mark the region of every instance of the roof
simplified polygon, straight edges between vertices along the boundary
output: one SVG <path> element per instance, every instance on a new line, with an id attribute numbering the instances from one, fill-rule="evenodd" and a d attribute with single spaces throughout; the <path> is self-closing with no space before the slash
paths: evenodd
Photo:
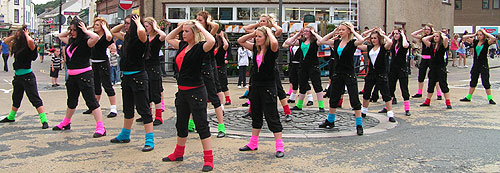
<path id="1" fill-rule="evenodd" d="M 44 18 L 53 17 L 59 14 L 59 8 L 55 7 L 57 8 L 55 8 L 49 12 L 41 13 L 45 15 L 42 16 L 40 16 L 38 17 Z M 79 0 L 70 0 L 68 1 L 62 5 L 62 11 L 63 11 L 68 8 L 77 3 L 81 3 L 81 1 Z M 46 13 L 48 14 L 45 14 Z"/>

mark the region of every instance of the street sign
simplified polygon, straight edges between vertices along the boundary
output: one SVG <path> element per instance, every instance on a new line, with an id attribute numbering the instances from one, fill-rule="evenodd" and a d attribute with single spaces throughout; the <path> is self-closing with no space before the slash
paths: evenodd
<path id="1" fill-rule="evenodd" d="M 119 0 L 119 6 L 124 10 L 128 10 L 132 7 L 133 3 L 133 0 Z"/>

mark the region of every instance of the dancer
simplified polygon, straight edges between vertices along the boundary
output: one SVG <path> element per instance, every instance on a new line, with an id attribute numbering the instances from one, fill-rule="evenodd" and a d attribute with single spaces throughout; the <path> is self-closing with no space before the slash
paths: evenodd
<path id="1" fill-rule="evenodd" d="M 435 85 L 439 84 L 442 91 L 444 93 L 445 101 L 447 109 L 452 109 L 451 103 L 449 99 L 449 90 L 447 82 L 446 61 L 444 57 L 448 49 L 448 44 L 449 40 L 444 33 L 434 32 L 433 35 L 426 36 L 422 40 L 426 47 L 430 47 L 432 51 L 431 54 L 431 58 L 429 63 L 430 67 L 429 75 L 429 79 L 427 93 L 428 91 L 427 97 L 424 103 L 419 106 L 430 106 L 430 100 L 433 94 Z"/>
<path id="2" fill-rule="evenodd" d="M 204 54 L 205 57 L 202 58 L 202 77 L 205 87 L 207 91 L 208 97 L 215 110 L 216 115 L 218 122 L 218 133 L 217 138 L 225 137 L 225 125 L 223 119 L 224 115 L 223 110 L 223 106 L 221 103 L 223 94 L 221 90 L 220 84 L 218 78 L 218 74 L 216 70 L 216 64 L 214 56 L 214 48 L 212 48 L 209 54 Z M 197 14 L 196 20 L 203 26 L 205 30 L 209 31 L 213 38 L 217 33 L 219 26 L 218 24 L 211 21 L 211 17 L 207 11 L 202 11 Z M 195 124 L 192 118 L 189 119 L 188 130 L 193 132 L 195 128 Z"/>
<path id="3" fill-rule="evenodd" d="M 53 130 L 70 130 L 71 119 L 76 110 L 80 93 L 82 94 L 87 106 L 92 113 L 96 122 L 96 130 L 93 136 L 95 138 L 106 136 L 106 130 L 103 124 L 102 117 L 102 112 L 99 104 L 95 96 L 93 81 L 93 72 L 90 63 L 91 50 L 99 40 L 99 35 L 87 29 L 83 22 L 76 18 L 71 21 L 68 32 L 61 33 L 58 38 L 67 45 L 64 50 L 67 57 L 65 61 L 68 69 L 68 80 L 66 81 L 67 97 L 68 95 L 67 104 L 68 108 L 67 109 L 65 118 L 57 126 L 53 127 Z"/>
<path id="4" fill-rule="evenodd" d="M 216 66 L 218 75 L 218 79 L 220 83 L 221 89 L 221 90 L 224 94 L 225 98 L 225 105 L 229 105 L 231 104 L 231 100 L 229 94 L 229 90 L 227 86 L 228 84 L 227 76 L 226 57 L 224 57 L 228 54 L 231 54 L 231 49 L 228 38 L 227 37 L 223 31 L 222 30 L 214 37 L 216 38 L 216 42 L 214 50 L 214 55 L 216 62 Z"/>
<path id="5" fill-rule="evenodd" d="M 12 98 L 12 102 L 13 102 L 11 110 L 7 117 L 1 120 L 0 119 L 0 123 L 15 122 L 16 114 L 19 108 L 25 92 L 29 100 L 36 109 L 38 113 L 43 130 L 49 128 L 49 127 L 42 101 L 38 93 L 36 79 L 35 75 L 32 71 L 31 66 L 31 62 L 36 60 L 37 56 L 36 47 L 33 40 L 30 36 L 26 25 L 16 31 L 14 35 L 11 36 L 4 39 L 4 44 L 11 48 L 11 54 L 14 58 L 13 66 L 15 73 L 12 83 L 13 87 Z"/>
<path id="6" fill-rule="evenodd" d="M 369 39 L 372 45 L 361 45 L 357 47 L 365 52 L 369 52 L 368 53 L 370 60 L 368 67 L 368 73 L 365 78 L 365 83 L 363 91 L 363 104 L 361 110 L 362 116 L 365 117 L 368 112 L 369 100 L 373 89 L 376 85 L 381 93 L 386 106 L 387 114 L 390 122 L 396 122 L 392 108 L 392 98 L 389 90 L 387 68 L 389 66 L 388 61 L 387 52 L 390 51 L 393 41 L 379 28 L 377 27 L 372 29 L 371 33 L 369 35 L 365 40 Z"/>
<path id="7" fill-rule="evenodd" d="M 423 83 L 427 74 L 427 69 L 428 69 L 430 65 L 430 61 L 433 48 L 431 48 L 425 45 L 422 40 L 425 37 L 433 34 L 434 30 L 434 25 L 429 23 L 425 25 L 425 27 L 412 33 L 411 35 L 416 39 L 421 41 L 422 45 L 421 50 L 422 48 L 421 55 L 422 59 L 419 65 L 418 82 L 418 90 L 416 94 L 411 97 L 416 98 L 421 98 L 422 96 L 424 83 Z M 440 89 L 437 84 L 436 87 L 438 100 L 442 100 Z"/>
<path id="8" fill-rule="evenodd" d="M 111 105 L 110 108 L 110 112 L 107 117 L 110 118 L 117 116 L 116 99 L 116 95 L 111 83 L 110 64 L 108 55 L 106 53 L 107 47 L 113 43 L 113 36 L 109 30 L 107 21 L 101 17 L 96 17 L 94 20 L 94 24 L 93 26 L 94 32 L 98 34 L 100 38 L 96 44 L 91 50 L 91 57 L 92 67 L 94 74 L 94 87 L 97 101 L 99 102 L 101 97 L 102 91 L 101 84 L 104 89 L 109 99 Z M 88 110 L 82 113 L 85 114 L 90 114 L 92 110 Z"/>
<path id="9" fill-rule="evenodd" d="M 142 150 L 144 152 L 152 151 L 154 148 L 154 143 L 153 122 L 149 102 L 149 82 L 147 73 L 145 71 L 145 66 L 144 53 L 146 50 L 148 40 L 146 31 L 143 26 L 143 22 L 139 16 L 135 15 L 128 15 L 125 19 L 125 24 L 121 24 L 114 27 L 111 31 L 112 34 L 119 39 L 124 41 L 121 51 L 120 69 L 123 73 L 122 82 L 121 84 L 122 88 L 123 110 L 124 114 L 124 124 L 122 130 L 115 138 L 111 139 L 110 143 L 129 143 L 131 130 L 134 118 L 134 106 L 143 119 L 145 134 L 145 144 Z M 120 31 L 124 28 L 126 33 Z"/>
<path id="10" fill-rule="evenodd" d="M 299 88 L 299 82 L 298 77 L 299 79 L 300 59 L 300 55 L 296 53 L 300 46 L 294 46 L 295 44 L 291 46 L 285 43 L 283 43 L 282 47 L 285 48 L 289 48 L 289 56 L 290 58 L 288 66 L 289 75 L 290 87 L 288 94 L 291 97 L 288 99 L 288 103 L 295 103 L 295 102 L 297 95 L 297 91 Z M 289 38 L 293 38 L 295 34 L 299 34 L 297 33 L 290 33 Z"/>
<path id="11" fill-rule="evenodd" d="M 270 75 L 275 72 L 276 60 L 279 47 L 278 42 L 270 28 L 264 26 L 260 26 L 252 33 L 246 34 L 238 39 L 238 43 L 245 48 L 253 50 L 254 54 L 252 61 L 254 65 L 251 70 L 251 81 L 249 97 L 251 103 L 253 103 L 251 107 L 252 127 L 252 136 L 249 143 L 238 150 L 243 151 L 252 151 L 258 149 L 258 141 L 260 132 L 263 125 L 263 113 L 270 130 L 274 133 L 276 145 L 276 151 L 275 156 L 278 158 L 284 157 L 284 153 L 282 137 L 282 127 L 276 105 L 277 89 L 275 79 L 276 75 Z M 255 38 L 255 43 L 248 42 L 247 40 Z"/>
<path id="12" fill-rule="evenodd" d="M 323 38 L 315 32 L 314 28 L 310 26 L 306 26 L 299 34 L 294 35 L 294 37 L 290 38 L 285 41 L 286 44 L 291 45 L 300 46 L 300 49 L 297 50 L 296 54 L 302 55 L 300 62 L 301 67 L 299 73 L 299 92 L 300 94 L 296 104 L 291 110 L 302 110 L 303 102 L 305 96 L 307 91 L 311 89 L 311 88 L 308 82 L 310 79 L 311 81 L 317 96 L 318 102 L 319 111 L 322 112 L 324 111 L 323 93 L 323 89 L 321 85 L 321 72 L 319 66 L 319 61 L 317 55 L 317 51 L 320 44 L 320 40 Z M 295 41 L 300 37 L 298 36 L 303 36 L 303 38 L 297 42 Z"/>
<path id="13" fill-rule="evenodd" d="M 355 113 L 357 135 L 363 135 L 362 119 L 361 114 L 361 104 L 358 97 L 358 90 L 357 81 L 354 70 L 353 57 L 357 47 L 363 43 L 363 37 L 354 30 L 354 26 L 349 22 L 344 22 L 339 25 L 338 29 L 330 33 L 321 39 L 321 43 L 329 45 L 335 50 L 331 53 L 335 62 L 333 71 L 329 72 L 333 74 L 331 88 L 332 89 L 329 102 L 330 108 L 327 119 L 323 123 L 318 126 L 321 128 L 332 128 L 336 125 L 334 123 L 336 116 L 336 109 L 340 100 L 341 96 L 344 92 L 345 85 L 349 95 L 351 107 L 352 107 Z M 358 40 L 353 39 L 354 35 Z"/>
<path id="14" fill-rule="evenodd" d="M 490 76 L 489 71 L 488 59 L 487 57 L 488 47 L 496 42 L 496 37 L 488 33 L 483 29 L 482 29 L 471 35 L 466 35 L 462 38 L 466 40 L 473 37 L 477 37 L 473 43 L 473 48 L 475 53 L 473 57 L 473 64 L 470 72 L 471 76 L 470 86 L 469 91 L 466 97 L 460 100 L 464 102 L 470 102 L 473 94 L 477 85 L 478 80 L 480 74 L 481 76 L 481 81 L 486 93 L 489 104 L 497 104 L 493 99 L 491 92 L 491 87 L 489 79 Z"/>
<path id="15" fill-rule="evenodd" d="M 159 53 L 162 47 L 165 43 L 166 34 L 160 29 L 155 19 L 151 17 L 147 17 L 145 20 L 144 26 L 148 35 L 148 39 L 149 43 L 148 47 L 145 53 L 145 63 L 146 71 L 148 75 L 149 83 L 149 96 L 150 100 L 153 104 L 155 109 L 155 117 L 153 125 L 156 126 L 163 124 L 161 104 L 162 99 L 161 94 L 163 91 L 160 60 Z"/>
<path id="16" fill-rule="evenodd" d="M 211 136 L 207 119 L 207 92 L 202 77 L 203 66 L 202 68 L 203 59 L 207 57 L 207 54 L 213 53 L 212 49 L 215 43 L 215 38 L 198 22 L 188 21 L 184 23 L 180 23 L 178 27 L 169 33 L 166 38 L 167 42 L 175 48 L 179 50 L 174 60 L 174 68 L 177 72 L 177 78 L 178 90 L 175 101 L 177 120 L 176 118 L 177 140 L 177 144 L 173 153 L 162 159 L 163 162 L 179 161 L 183 161 L 184 150 L 188 134 L 188 122 L 191 113 L 196 125 L 196 129 L 200 137 L 203 146 L 204 160 L 202 171 L 207 172 L 213 170 L 213 158 Z M 174 37 L 183 31 L 182 36 L 182 42 Z"/>
<path id="17" fill-rule="evenodd" d="M 407 53 L 409 48 L 409 44 L 406 37 L 405 33 L 403 29 L 399 28 L 399 29 L 394 30 L 391 34 L 393 44 L 390 50 L 392 56 L 390 65 L 390 69 L 388 77 L 389 77 L 389 83 L 390 93 L 394 103 L 396 99 L 395 94 L 397 81 L 399 80 L 400 88 L 404 102 L 404 108 L 406 117 L 411 115 L 410 111 L 410 107 L 408 83 L 409 69 L 408 70 Z M 385 107 L 381 112 L 382 113 L 388 112 Z"/>

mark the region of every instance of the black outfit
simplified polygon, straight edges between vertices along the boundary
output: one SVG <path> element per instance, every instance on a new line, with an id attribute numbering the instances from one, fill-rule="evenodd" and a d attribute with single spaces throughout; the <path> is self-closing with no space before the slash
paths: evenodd
<path id="1" fill-rule="evenodd" d="M 444 93 L 448 93 L 449 91 L 447 80 L 446 63 L 444 57 L 448 49 L 449 48 L 445 48 L 443 44 L 439 43 L 437 50 L 435 47 L 435 43 L 433 43 L 430 47 L 434 50 L 433 51 L 431 55 L 430 68 L 429 75 L 429 79 L 427 92 L 429 93 L 433 93 L 436 85 L 436 82 L 438 82 L 442 92 Z"/>
<path id="2" fill-rule="evenodd" d="M 292 85 L 292 89 L 294 90 L 298 90 L 299 88 L 299 78 L 300 64 L 300 60 L 302 56 L 299 54 L 297 54 L 298 50 L 294 53 L 291 47 L 289 53 L 290 53 L 289 72 L 289 80 Z M 300 49 L 300 48 L 301 47 L 297 48 Z"/>
<path id="3" fill-rule="evenodd" d="M 244 87 L 245 85 L 246 87 L 246 75 L 248 67 L 249 66 L 239 66 L 239 73 L 238 84 L 236 85 L 241 86 L 242 82 Z"/>
<path id="4" fill-rule="evenodd" d="M 211 102 L 211 104 L 215 107 L 213 108 L 217 108 L 221 106 L 221 102 L 218 96 L 217 95 L 218 91 L 216 85 L 216 76 L 214 75 L 218 74 L 214 72 L 214 68 L 212 62 L 214 62 L 213 49 L 203 56 L 202 58 L 202 65 L 201 69 L 203 82 L 206 88 L 207 92 L 208 98 Z M 180 51 L 182 50 L 177 50 Z"/>
<path id="5" fill-rule="evenodd" d="M 106 38 L 106 35 L 103 35 L 91 50 L 91 59 L 94 60 L 92 64 L 94 75 L 94 87 L 96 95 L 102 95 L 102 90 L 101 86 L 103 87 L 108 96 L 115 96 L 115 92 L 112 87 L 110 73 L 110 66 L 109 59 L 106 53 L 106 48 L 114 42 L 112 40 L 108 41 Z M 94 62 L 96 61 L 103 61 L 101 62 Z"/>
<path id="6" fill-rule="evenodd" d="M 396 84 L 399 79 L 400 88 L 402 93 L 402 96 L 405 101 L 410 99 L 409 98 L 410 94 L 409 95 L 408 83 L 409 69 L 407 61 L 406 55 L 409 49 L 410 48 L 405 48 L 401 45 L 397 45 L 400 47 L 396 53 L 396 49 L 395 45 L 393 45 L 390 50 L 392 55 L 390 66 L 389 79 L 389 84 L 390 92 L 392 97 L 395 97 Z"/>
<path id="7" fill-rule="evenodd" d="M 487 40 L 486 39 L 483 43 L 483 47 L 478 57 L 476 48 L 477 44 L 478 46 L 479 40 L 474 40 L 473 45 L 474 53 L 473 60 L 473 64 L 470 72 L 471 76 L 470 87 L 475 88 L 477 85 L 479 75 L 481 75 L 481 79 L 483 87 L 486 89 L 490 89 L 491 87 L 489 79 L 490 75 L 489 72 L 489 68 L 487 55 L 489 44 Z"/>
<path id="8" fill-rule="evenodd" d="M 134 107 L 136 107 L 138 114 L 140 114 L 144 124 L 152 123 L 152 117 L 150 109 L 149 92 L 149 82 L 147 73 L 145 71 L 145 66 L 144 53 L 146 49 L 148 42 L 142 43 L 137 37 L 135 38 L 126 37 L 124 43 L 122 47 L 122 51 L 120 63 L 120 70 L 125 73 L 128 72 L 138 72 L 133 74 L 127 75 L 124 74 L 122 78 L 122 88 L 123 110 L 125 119 L 132 119 L 134 116 Z"/>
<path id="9" fill-rule="evenodd" d="M 317 55 L 318 46 L 316 41 L 308 43 L 310 44 L 310 45 L 305 57 L 304 58 L 302 50 L 303 49 L 299 48 L 296 53 L 302 56 L 300 63 L 301 67 L 299 71 L 299 90 L 300 94 L 306 94 L 307 91 L 311 89 L 311 88 L 308 82 L 310 78 L 314 89 L 316 93 L 319 93 L 323 91 L 323 89 L 321 85 L 321 73 L 319 65 L 319 61 Z M 300 41 L 300 45 L 304 44 L 302 43 L 304 42 Z M 352 62 L 352 57 L 351 60 Z"/>
<path id="10" fill-rule="evenodd" d="M 96 99 L 94 90 L 93 79 L 93 74 L 92 70 L 76 75 L 69 75 L 66 85 L 68 98 L 67 102 L 68 108 L 73 109 L 77 108 L 78 102 L 78 98 L 81 92 L 86 104 L 90 111 L 92 111 L 100 107 L 100 106 Z M 68 70 L 77 69 L 81 69 L 86 68 L 90 66 L 89 60 L 91 55 L 91 49 L 88 45 L 87 42 L 89 38 L 84 38 L 78 43 L 71 43 L 66 47 L 65 52 L 67 56 L 67 66 Z M 72 52 L 72 55 L 66 53 L 67 51 Z"/>
<path id="11" fill-rule="evenodd" d="M 283 129 L 280 120 L 276 104 L 277 104 L 277 98 L 276 75 L 274 75 L 276 68 L 276 59 L 278 55 L 278 51 L 274 52 L 272 51 L 269 45 L 266 52 L 263 56 L 263 60 L 259 68 L 257 62 L 258 51 L 255 44 L 253 50 L 253 57 L 252 61 L 253 65 L 251 71 L 249 94 L 249 99 L 252 104 L 250 108 L 251 112 L 252 122 L 252 128 L 257 129 L 261 129 L 263 125 L 263 116 L 265 116 L 266 121 L 270 130 L 274 133 L 282 132 Z"/>
<path id="12" fill-rule="evenodd" d="M 6 71 L 7 73 L 8 69 L 8 63 L 7 65 L 8 62 L 9 54 L 2 54 L 3 59 L 4 63 L 4 71 Z"/>
<path id="13" fill-rule="evenodd" d="M 13 107 L 19 108 L 25 92 L 29 100 L 36 109 L 44 104 L 38 94 L 37 85 L 35 74 L 31 72 L 23 75 L 15 75 L 12 82 L 13 88 L 12 99 L 13 103 Z M 31 69 L 31 62 L 37 59 L 37 53 L 36 48 L 31 51 L 27 44 L 26 47 L 19 51 L 14 54 L 15 59 L 13 65 L 14 70 L 23 69 Z"/>
<path id="14" fill-rule="evenodd" d="M 381 92 L 384 102 L 391 101 L 391 96 L 389 92 L 388 80 L 388 76 L 387 72 L 388 62 L 387 51 L 383 45 L 379 45 L 379 52 L 375 61 L 376 62 L 370 61 L 368 68 L 368 73 L 365 78 L 365 82 L 363 95 L 363 99 L 368 100 L 370 99 L 372 90 L 376 85 Z M 370 55 L 370 51 L 374 48 L 370 44 L 367 51 Z M 370 59 L 371 61 L 371 56 Z"/>
<path id="15" fill-rule="evenodd" d="M 160 61 L 159 52 L 161 48 L 164 44 L 164 41 L 160 41 L 159 37 L 160 37 L 158 33 L 153 39 L 149 41 L 149 46 L 147 50 L 146 51 L 146 62 L 145 60 L 146 71 L 148 75 L 149 83 L 149 95 L 150 101 L 155 103 L 156 104 L 162 103 L 161 102 L 161 92 L 163 92 L 162 79 L 161 74 L 162 76 Z"/>
<path id="16" fill-rule="evenodd" d="M 217 71 L 218 79 L 221 89 L 222 92 L 225 92 L 229 90 L 227 86 L 228 85 L 227 74 L 227 68 L 225 62 L 226 58 L 225 60 L 226 51 L 228 54 L 230 54 L 230 52 L 227 52 L 228 51 L 224 50 L 223 45 L 220 45 L 216 52 L 214 56 L 216 61 L 216 67 Z M 228 50 L 230 50 L 230 47 L 228 47 Z"/>
<path id="17" fill-rule="evenodd" d="M 176 95 L 175 103 L 177 116 L 176 125 L 177 133 L 178 137 L 184 138 L 188 136 L 188 122 L 191 113 L 193 118 L 197 132 L 198 132 L 201 140 L 205 139 L 211 136 L 209 126 L 207 119 L 207 90 L 204 86 L 202 78 L 206 74 L 202 74 L 203 59 L 206 59 L 207 54 L 213 53 L 212 51 L 204 52 L 203 47 L 205 43 L 204 41 L 196 44 L 187 52 L 186 51 L 179 69 L 177 62 L 177 58 L 182 58 L 177 56 L 174 59 L 174 70 L 178 72 L 176 77 L 178 86 L 193 87 L 192 89 L 184 90 L 179 89 Z M 179 44 L 178 56 L 188 45 L 188 42 L 182 41 Z"/>
<path id="18" fill-rule="evenodd" d="M 345 46 L 340 56 L 337 51 L 337 50 L 342 40 L 336 40 L 334 43 L 334 50 L 331 55 L 333 62 L 332 67 L 334 70 L 329 73 L 333 75 L 332 82 L 330 86 L 331 90 L 330 94 L 330 99 L 329 103 L 331 108 L 337 108 L 339 101 L 344 91 L 346 85 L 347 89 L 349 95 L 351 107 L 355 110 L 361 110 L 361 104 L 358 95 L 358 90 L 357 81 L 354 69 L 354 64 L 353 59 L 354 53 L 357 48 L 354 44 L 355 40 L 350 40 Z"/>
<path id="19" fill-rule="evenodd" d="M 420 63 L 419 65 L 418 82 L 424 82 L 425 78 L 427 74 L 427 69 L 430 68 L 430 59 L 424 59 L 422 58 Z M 433 51 L 433 48 L 431 47 L 427 47 L 422 41 L 422 50 L 421 55 L 424 56 L 426 55 L 431 56 Z"/>

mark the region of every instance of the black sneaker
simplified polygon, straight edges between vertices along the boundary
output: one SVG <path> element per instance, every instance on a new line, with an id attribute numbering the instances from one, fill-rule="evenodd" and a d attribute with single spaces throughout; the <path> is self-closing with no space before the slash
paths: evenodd
<path id="1" fill-rule="evenodd" d="M 295 100 L 292 100 L 290 99 L 286 102 L 291 103 L 295 103 Z"/>
<path id="2" fill-rule="evenodd" d="M 239 148 L 239 151 L 254 151 L 259 149 L 257 148 L 256 148 L 252 150 L 251 148 L 246 145 L 243 147 Z"/>
<path id="3" fill-rule="evenodd" d="M 437 96 L 437 100 L 442 100 L 442 96 Z"/>
<path id="4" fill-rule="evenodd" d="M 0 121 L 0 123 L 14 122 L 16 121 L 14 120 L 10 120 L 6 117 Z"/>
<path id="5" fill-rule="evenodd" d="M 462 102 L 470 102 L 472 100 L 470 100 L 465 97 L 464 98 L 459 100 Z"/>
<path id="6" fill-rule="evenodd" d="M 421 98 L 422 96 L 422 94 L 416 94 L 411 97 L 413 98 Z"/>
<path id="7" fill-rule="evenodd" d="M 313 105 L 313 101 L 308 101 L 306 105 L 308 106 L 312 106 Z"/>
<path id="8" fill-rule="evenodd" d="M 46 129 L 50 127 L 49 126 L 47 122 L 43 122 L 45 123 L 42 123 L 42 129 Z"/>
<path id="9" fill-rule="evenodd" d="M 359 136 L 363 135 L 363 127 L 361 125 L 357 125 L 356 127 L 357 133 L 357 135 L 361 135 Z"/>
<path id="10" fill-rule="evenodd" d="M 112 118 L 117 116 L 117 113 L 111 112 L 107 115 L 107 118 Z"/>
<path id="11" fill-rule="evenodd" d="M 423 107 L 427 107 L 431 105 L 429 104 L 423 103 L 419 106 Z"/>
<path id="12" fill-rule="evenodd" d="M 249 105 L 249 104 L 245 102 L 245 103 L 241 105 L 244 107 L 248 107 Z"/>
<path id="13" fill-rule="evenodd" d="M 153 122 L 153 126 L 157 126 L 163 124 L 161 120 L 157 119 L 156 118 Z"/>
<path id="14" fill-rule="evenodd" d="M 384 108 L 377 113 L 387 113 L 387 109 L 385 108 Z"/>
<path id="15" fill-rule="evenodd" d="M 452 106 L 451 105 L 447 105 L 446 109 L 452 109 Z"/>
<path id="16" fill-rule="evenodd" d="M 97 138 L 101 137 L 106 136 L 106 130 L 103 134 L 95 133 L 93 134 L 93 138 Z"/>
<path id="17" fill-rule="evenodd" d="M 51 129 L 55 131 L 64 130 L 70 130 L 71 128 L 70 124 L 72 123 L 67 124 L 65 127 L 64 125 L 62 129 L 57 126 L 53 127 L 53 129 Z"/>
<path id="18" fill-rule="evenodd" d="M 303 109 L 296 107 L 298 106 L 295 106 L 289 110 L 301 110 Z"/>
<path id="19" fill-rule="evenodd" d="M 357 94 L 361 95 L 365 92 L 361 91 Z"/>
<path id="20" fill-rule="evenodd" d="M 396 122 L 395 118 L 393 117 L 389 117 L 389 122 Z"/>
<path id="21" fill-rule="evenodd" d="M 142 117 L 137 119 L 136 118 L 136 122 L 143 122 L 143 118 Z"/>
<path id="22" fill-rule="evenodd" d="M 92 111 L 91 110 L 87 110 L 82 113 L 84 114 L 92 114 Z"/>
<path id="23" fill-rule="evenodd" d="M 231 105 L 231 102 L 226 102 L 225 105 Z"/>
<path id="24" fill-rule="evenodd" d="M 245 95 L 242 96 L 240 96 L 239 99 L 247 99 L 249 97 Z"/>
<path id="25" fill-rule="evenodd" d="M 407 111 L 405 111 L 405 115 L 407 116 L 411 116 L 411 114 L 409 110 Z"/>
<path id="26" fill-rule="evenodd" d="M 395 98 L 392 99 L 392 103 L 393 105 L 397 104 L 397 99 Z"/>
<path id="27" fill-rule="evenodd" d="M 323 96 L 323 98 L 329 98 L 329 96 L 326 92 Z"/>
<path id="28" fill-rule="evenodd" d="M 208 172 L 213 170 L 213 167 L 208 165 L 204 165 L 202 168 L 202 172 Z"/>
<path id="29" fill-rule="evenodd" d="M 250 118 L 251 117 L 251 113 L 247 113 L 247 114 L 242 116 L 242 118 Z"/>
<path id="30" fill-rule="evenodd" d="M 142 150 L 142 152 L 148 152 L 153 150 L 155 148 L 148 145 L 145 145 Z"/>
<path id="31" fill-rule="evenodd" d="M 496 101 L 495 103 L 493 99 L 491 99 L 490 101 L 489 99 L 489 104 L 496 105 Z"/>
<path id="32" fill-rule="evenodd" d="M 292 117 L 290 115 L 286 115 L 285 118 L 285 122 L 291 122 L 292 121 Z"/>
<path id="33" fill-rule="evenodd" d="M 373 98 L 372 98 L 368 101 L 371 102 L 376 103 L 378 100 L 379 99 Z"/>
<path id="34" fill-rule="evenodd" d="M 222 138 L 226 136 L 225 132 L 219 131 L 217 137 L 218 138 Z"/>
<path id="35" fill-rule="evenodd" d="M 361 117 L 364 118 L 366 117 L 366 114 L 365 113 L 361 113 Z"/>
<path id="36" fill-rule="evenodd" d="M 325 109 L 323 108 L 319 108 L 319 111 L 317 112 L 325 112 Z"/>
<path id="37" fill-rule="evenodd" d="M 334 127 L 335 127 L 335 126 L 334 122 L 331 123 L 327 120 L 326 120 L 321 124 L 320 123 L 319 128 L 325 128 L 330 129 Z"/>
<path id="38" fill-rule="evenodd" d="M 281 158 L 284 157 L 284 153 L 280 151 L 277 151 L 275 154 L 276 159 L 277 158 Z"/>

